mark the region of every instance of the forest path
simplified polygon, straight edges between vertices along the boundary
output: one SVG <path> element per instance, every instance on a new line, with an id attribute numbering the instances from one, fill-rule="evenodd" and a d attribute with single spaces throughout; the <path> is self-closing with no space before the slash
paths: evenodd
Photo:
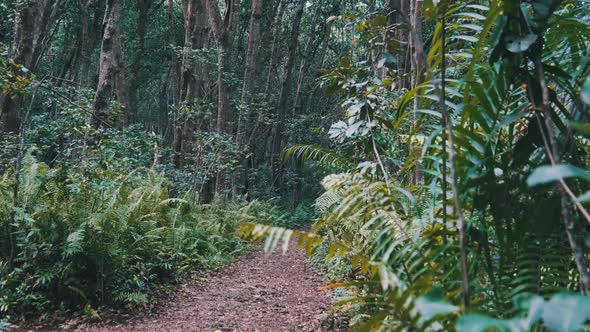
<path id="1" fill-rule="evenodd" d="M 152 317 L 136 318 L 118 325 L 83 325 L 78 327 L 76 331 L 223 331 L 314 331 L 319 330 L 322 318 L 329 307 L 330 301 L 329 293 L 319 289 L 322 284 L 322 277 L 312 266 L 304 252 L 292 245 L 284 256 L 280 250 L 268 255 L 258 248 L 251 253 L 241 257 L 220 271 L 209 274 L 204 278 L 196 278 L 179 291 L 173 300 L 163 306 L 160 313 Z"/>

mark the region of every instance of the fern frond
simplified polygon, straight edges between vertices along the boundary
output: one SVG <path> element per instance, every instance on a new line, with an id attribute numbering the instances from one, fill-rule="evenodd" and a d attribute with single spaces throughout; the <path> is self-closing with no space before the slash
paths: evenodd
<path id="1" fill-rule="evenodd" d="M 295 145 L 285 150 L 283 154 L 283 161 L 287 162 L 292 159 L 296 162 L 299 168 L 303 168 L 306 162 L 313 161 L 328 171 L 335 172 L 341 172 L 350 170 L 354 168 L 351 162 L 346 157 L 331 150 L 318 145 Z"/>

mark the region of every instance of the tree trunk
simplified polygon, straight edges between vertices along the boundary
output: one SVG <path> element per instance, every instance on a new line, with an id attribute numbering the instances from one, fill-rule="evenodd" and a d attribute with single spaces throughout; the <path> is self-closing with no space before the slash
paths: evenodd
<path id="1" fill-rule="evenodd" d="M 410 38 L 411 66 L 411 87 L 412 89 L 419 85 L 422 82 L 424 74 L 424 68 L 423 57 L 421 48 L 416 45 L 416 41 Z M 418 4 L 412 2 L 410 6 L 410 22 L 414 29 L 416 34 L 416 38 L 421 38 L 422 34 L 422 19 L 419 6 Z M 418 96 L 414 100 L 414 110 L 418 109 Z"/>
<path id="2" fill-rule="evenodd" d="M 248 136 L 247 129 L 250 123 L 251 111 L 248 107 L 250 103 L 253 91 L 253 79 L 257 70 L 257 56 L 260 45 L 260 21 L 262 14 L 262 0 L 252 0 L 252 5 L 249 26 L 248 42 L 246 56 L 246 62 L 243 79 L 243 83 L 240 103 L 242 107 L 238 119 L 238 126 L 236 134 L 236 142 L 238 150 L 240 153 L 240 165 L 234 177 L 232 184 L 232 189 L 233 197 L 243 193 L 245 187 L 246 177 L 246 172 L 248 164 L 247 155 L 248 149 L 246 139 Z M 247 111 L 245 115 L 243 111 L 245 107 Z"/>
<path id="3" fill-rule="evenodd" d="M 320 56 L 318 66 L 314 67 L 314 72 L 316 72 L 320 69 L 324 68 L 326 59 L 326 56 L 329 49 L 329 44 L 332 22 L 326 25 L 326 30 L 320 48 Z M 315 105 L 314 102 L 319 94 L 321 89 L 313 89 L 310 96 L 306 99 L 306 112 L 308 112 L 310 105 Z"/>
<path id="4" fill-rule="evenodd" d="M 181 114 L 192 111 L 192 104 L 195 98 L 203 96 L 205 87 L 205 74 L 201 64 L 196 65 L 193 56 L 193 50 L 203 49 L 206 45 L 209 29 L 207 21 L 207 14 L 204 0 L 184 0 L 183 5 L 184 27 L 184 42 L 183 55 L 180 72 L 179 85 L 179 93 L 178 100 L 184 103 L 183 110 L 177 116 L 177 120 L 175 124 L 175 132 L 173 145 L 175 154 L 174 158 L 174 162 L 177 167 L 182 167 L 184 156 L 187 151 L 189 145 L 186 141 L 188 137 L 194 129 L 194 122 Z M 202 119 L 199 121 L 203 122 L 206 120 Z"/>
<path id="5" fill-rule="evenodd" d="M 411 88 L 413 89 L 422 83 L 424 77 L 425 65 L 422 59 L 426 58 L 420 53 L 423 52 L 422 47 L 419 47 L 415 44 L 419 42 L 422 46 L 422 40 L 417 41 L 410 37 L 411 63 Z M 411 2 L 410 8 L 411 12 L 410 19 L 411 24 L 415 32 L 415 38 L 422 38 L 422 19 L 420 10 L 420 6 L 416 3 Z M 418 130 L 416 127 L 417 117 L 417 112 L 419 108 L 419 101 L 418 94 L 415 94 L 413 101 L 413 108 L 412 115 L 413 113 L 412 131 L 414 132 Z M 422 170 L 419 162 L 417 162 L 414 171 L 413 183 L 417 184 L 421 182 L 423 177 Z M 419 160 L 421 152 L 419 147 L 413 147 L 415 151 L 414 154 L 414 159 Z"/>
<path id="6" fill-rule="evenodd" d="M 260 46 L 260 21 L 262 13 L 262 0 L 252 0 L 252 4 L 249 28 L 248 42 L 246 58 L 246 64 L 244 73 L 241 100 L 241 104 L 248 104 L 252 93 L 252 83 L 254 75 L 256 71 L 257 59 L 258 50 Z"/>
<path id="7" fill-rule="evenodd" d="M 60 87 L 63 82 L 67 80 L 75 83 L 78 77 L 77 68 L 79 61 L 83 36 L 81 32 L 80 33 L 81 24 L 77 29 L 75 28 L 70 31 L 67 27 L 64 30 L 64 35 L 62 43 L 63 47 L 63 53 L 62 57 L 64 64 L 61 69 L 57 76 L 59 80 L 55 84 Z M 69 45 L 69 41 L 72 37 L 76 37 L 76 41 L 70 52 L 66 59 L 67 49 Z M 79 18 L 82 20 L 82 17 Z"/>
<path id="8" fill-rule="evenodd" d="M 80 0 L 81 20 L 81 26 L 80 31 L 82 38 L 79 61 L 80 65 L 79 82 L 81 87 L 86 87 L 88 83 L 88 74 L 90 63 L 91 43 L 89 43 L 90 36 L 89 23 L 89 16 L 88 7 L 90 3 L 90 0 Z"/>
<path id="9" fill-rule="evenodd" d="M 315 55 L 315 49 L 312 50 L 313 44 L 317 37 L 316 28 L 321 15 L 321 7 L 323 3 L 323 0 L 319 0 L 317 4 L 316 12 L 315 12 L 307 41 L 300 62 L 297 80 L 296 92 L 294 102 L 293 115 L 300 113 L 303 107 L 302 105 L 304 82 L 306 72 L 308 65 L 308 60 Z M 330 23 L 326 23 L 321 31 L 322 31 L 322 36 L 326 37 Z M 336 11 L 340 1 L 336 1 L 332 12 Z"/>
<path id="10" fill-rule="evenodd" d="M 218 134 L 227 134 L 231 132 L 228 124 L 231 111 L 230 98 L 230 92 L 229 88 L 224 81 L 224 77 L 230 72 L 229 64 L 231 39 L 235 26 L 235 13 L 239 6 L 240 0 L 225 0 L 225 5 L 226 11 L 222 20 L 217 0 L 206 0 L 206 5 L 213 33 L 215 38 L 218 54 L 217 99 L 218 97 L 216 130 Z M 216 179 L 216 192 L 221 192 L 227 190 L 227 185 L 224 172 L 219 172 Z M 220 153 L 218 157 L 220 166 L 224 164 L 226 159 L 224 154 Z"/>
<path id="11" fill-rule="evenodd" d="M 48 31 L 55 18 L 56 1 L 52 0 L 28 0 L 22 7 L 16 16 L 12 52 L 9 56 L 10 61 L 17 65 L 9 65 L 8 69 L 14 77 L 19 77 L 28 76 L 35 68 L 48 40 Z M 4 94 L 0 92 L 0 132 L 13 133 L 18 131 L 20 127 L 20 117 L 19 113 L 22 97 L 19 91 L 14 91 Z M 22 71 L 23 66 L 28 71 Z"/>
<path id="12" fill-rule="evenodd" d="M 411 75 L 408 65 L 410 57 L 410 50 L 409 43 L 411 43 L 411 39 L 409 37 L 409 32 L 405 29 L 401 28 L 403 21 L 401 17 L 408 17 L 408 7 L 410 6 L 408 0 L 390 0 L 388 4 L 389 20 L 389 24 L 395 27 L 394 31 L 391 32 L 389 38 L 395 40 L 397 57 L 397 80 L 395 88 L 398 91 L 409 87 L 408 72 Z"/>
<path id="13" fill-rule="evenodd" d="M 124 81 L 124 72 L 119 25 L 120 17 L 120 0 L 107 0 L 106 8 L 103 23 L 104 29 L 101 46 L 99 65 L 99 79 L 93 104 L 93 112 L 92 125 L 96 128 L 104 128 L 109 126 L 109 108 L 112 97 L 115 96 L 119 103 L 123 112 L 123 125 L 128 125 L 128 117 L 127 113 L 128 103 Z"/>
<path id="14" fill-rule="evenodd" d="M 193 59 L 192 51 L 204 48 L 206 44 L 208 32 L 207 16 L 205 4 L 205 0 L 184 0 L 183 4 L 184 26 L 184 46 L 181 70 L 179 92 L 179 101 L 191 101 L 191 99 L 202 94 L 203 84 L 203 78 L 197 72 L 198 70 L 195 65 Z"/>
<path id="15" fill-rule="evenodd" d="M 229 72 L 229 54 L 232 34 L 235 26 L 234 16 L 240 1 L 241 0 L 226 0 L 226 12 L 222 20 L 217 0 L 206 0 L 206 5 L 215 39 L 218 53 L 218 69 L 217 84 L 218 102 L 217 121 L 216 128 L 218 133 L 223 134 L 228 132 L 227 124 L 231 108 L 229 100 L 229 90 L 223 79 L 225 75 Z"/>
<path id="16" fill-rule="evenodd" d="M 272 79 L 277 65 L 278 59 L 277 51 L 279 42 L 282 24 L 282 18 L 285 10 L 286 4 L 286 0 L 280 0 L 278 5 L 274 23 L 274 30 L 269 62 L 268 71 L 266 81 L 265 90 L 264 90 L 267 95 L 270 91 L 270 88 L 272 83 Z"/>
<path id="17" fill-rule="evenodd" d="M 136 28 L 137 44 L 138 42 L 137 51 L 131 66 L 131 77 L 129 81 L 129 100 L 131 104 L 129 111 L 130 115 L 132 112 L 135 118 L 136 117 L 139 109 L 137 94 L 140 84 L 142 80 L 140 74 L 142 66 L 142 62 L 145 52 L 145 41 L 147 30 L 147 23 L 149 11 L 151 4 L 151 0 L 138 0 L 137 2 L 138 16 Z M 132 119 L 130 120 L 134 121 L 136 120 Z"/>
<path id="18" fill-rule="evenodd" d="M 273 147 L 271 157 L 271 164 L 276 172 L 273 178 L 277 179 L 277 176 L 281 174 L 280 159 L 280 155 L 282 147 L 282 138 L 285 116 L 290 88 L 292 73 L 292 69 L 295 62 L 295 53 L 297 48 L 300 29 L 300 25 L 306 1 L 304 0 L 299 0 L 297 6 L 292 28 L 291 36 L 289 41 L 287 57 L 285 61 L 283 79 L 278 102 L 276 110 L 277 118 L 272 137 Z"/>
<path id="19" fill-rule="evenodd" d="M 172 122 L 170 120 L 168 115 L 169 111 L 169 105 L 176 105 L 177 101 L 176 100 L 178 94 L 177 85 L 177 77 L 176 72 L 177 64 L 177 60 L 174 53 L 169 50 L 166 57 L 168 68 L 166 76 L 166 80 L 162 81 L 165 83 L 160 88 L 160 117 L 166 124 L 164 131 L 171 134 L 167 135 L 168 139 L 172 135 L 173 150 L 176 138 L 175 133 L 176 133 L 177 113 L 179 112 L 173 112 Z M 175 29 L 174 6 L 173 0 L 166 0 L 167 14 L 167 39 L 171 41 L 175 40 Z"/>

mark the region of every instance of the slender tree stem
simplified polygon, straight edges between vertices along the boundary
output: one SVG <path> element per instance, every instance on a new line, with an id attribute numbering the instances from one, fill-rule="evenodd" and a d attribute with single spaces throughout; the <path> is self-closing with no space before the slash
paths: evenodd
<path id="1" fill-rule="evenodd" d="M 439 101 L 440 109 L 446 129 L 446 135 L 449 143 L 442 145 L 448 148 L 449 162 L 449 174 L 451 182 L 451 186 L 457 219 L 457 223 L 460 245 L 460 258 L 462 289 L 462 302 L 465 308 L 469 305 L 469 284 L 467 254 L 467 241 L 465 231 L 465 221 L 459 194 L 456 167 L 456 153 L 454 145 L 454 137 L 453 126 L 445 104 L 446 96 L 445 90 L 446 62 L 445 55 L 446 51 L 445 36 L 447 2 L 444 2 L 439 5 L 442 11 L 441 23 L 443 27 L 441 35 L 442 43 L 442 50 L 441 79 L 440 84 L 435 85 L 439 93 Z M 400 17 L 410 28 L 409 32 L 416 48 L 416 52 L 424 58 L 424 66 L 431 79 L 435 77 L 434 73 L 428 62 L 424 54 L 422 42 L 410 20 L 402 14 Z M 393 7 L 401 13 L 403 13 L 397 4 Z M 446 155 L 443 158 L 446 164 Z"/>
<path id="2" fill-rule="evenodd" d="M 389 177 L 385 169 L 384 165 L 382 161 L 375 142 L 374 137 L 371 137 L 373 151 L 380 167 L 384 177 L 386 184 L 388 192 L 391 193 L 389 178 Z"/>
<path id="3" fill-rule="evenodd" d="M 570 247 L 574 255 L 574 259 L 580 276 L 580 287 L 583 294 L 590 290 L 590 274 L 585 262 L 583 250 L 580 246 L 575 231 L 575 225 L 570 215 L 568 207 L 567 197 L 569 197 L 587 221 L 590 221 L 590 217 L 585 209 L 577 199 L 575 195 L 566 183 L 563 178 L 558 179 L 560 191 L 563 197 L 561 203 L 561 216 Z M 544 69 L 540 56 L 538 54 L 533 57 L 537 79 L 541 89 L 542 101 L 541 109 L 544 117 L 547 136 L 544 140 L 547 154 L 552 165 L 557 165 L 560 161 L 559 148 L 556 137 L 557 137 L 551 119 L 551 103 L 549 94 L 549 90 L 546 83 Z"/>
<path id="4" fill-rule="evenodd" d="M 467 258 L 467 241 L 465 231 L 465 221 L 462 209 L 461 201 L 459 195 L 456 168 L 456 152 L 454 146 L 454 138 L 453 125 L 446 107 L 446 15 L 446 11 L 447 7 L 445 2 L 442 8 L 442 13 L 441 22 L 442 26 L 441 33 L 441 40 L 442 44 L 441 49 L 441 68 L 440 93 L 440 108 L 447 133 L 448 147 L 449 168 L 451 180 L 451 189 L 452 189 L 460 244 L 460 259 L 462 287 L 462 301 L 465 308 L 469 305 L 469 282 Z M 446 159 L 446 154 L 442 157 Z M 445 147 L 447 144 L 443 144 Z"/>

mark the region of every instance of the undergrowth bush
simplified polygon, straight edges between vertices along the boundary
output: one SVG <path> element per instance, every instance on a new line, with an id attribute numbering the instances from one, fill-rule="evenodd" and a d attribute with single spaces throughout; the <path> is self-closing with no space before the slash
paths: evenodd
<path id="1" fill-rule="evenodd" d="M 238 221 L 247 217 L 243 202 L 214 201 L 210 204 L 199 204 L 197 195 L 190 192 L 179 198 L 169 196 L 169 184 L 163 174 L 155 169 L 139 168 L 132 172 L 123 172 L 117 167 L 100 166 L 84 169 L 69 168 L 61 164 L 51 168 L 28 153 L 23 159 L 23 167 L 19 175 L 18 198 L 13 207 L 13 192 L 16 178 L 13 169 L 9 169 L 0 179 L 0 315 L 22 316 L 58 309 L 70 309 L 107 304 L 141 304 L 147 302 L 157 284 L 173 281 L 183 272 L 196 267 L 215 268 L 228 262 L 233 254 L 241 250 L 241 242 L 234 237 Z"/>

